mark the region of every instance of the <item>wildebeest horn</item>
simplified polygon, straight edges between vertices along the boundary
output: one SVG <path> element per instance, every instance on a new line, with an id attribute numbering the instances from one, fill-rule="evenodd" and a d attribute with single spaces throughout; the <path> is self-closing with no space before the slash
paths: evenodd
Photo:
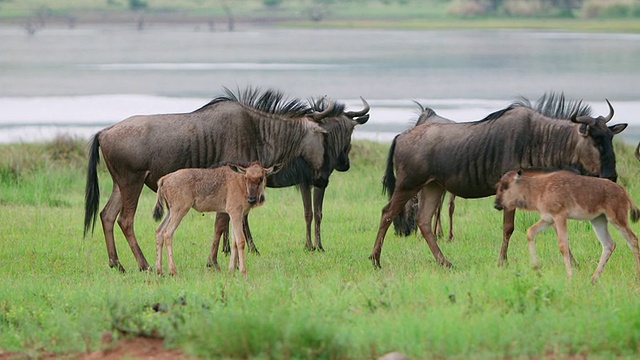
<path id="1" fill-rule="evenodd" d="M 345 112 L 345 115 L 351 118 L 362 116 L 366 114 L 370 109 L 370 107 L 366 100 L 361 96 L 360 97 L 360 98 L 364 106 L 364 108 L 360 111 L 353 111 Z"/>
<path id="2" fill-rule="evenodd" d="M 635 150 L 634 154 L 637 160 L 638 159 L 640 162 L 640 142 L 639 142 Z"/>
<path id="3" fill-rule="evenodd" d="M 570 120 L 575 123 L 586 124 L 584 125 L 593 126 L 595 123 L 595 119 L 590 117 L 581 117 L 579 120 L 577 116 L 578 112 L 576 110 L 571 116 Z"/>
<path id="4" fill-rule="evenodd" d="M 313 112 L 310 116 L 316 121 L 320 121 L 330 113 L 333 111 L 334 103 L 332 100 L 329 100 L 327 107 L 323 111 L 319 112 Z"/>
<path id="5" fill-rule="evenodd" d="M 607 104 L 609 108 L 609 115 L 605 118 L 605 122 L 609 122 L 612 118 L 614 114 L 614 110 L 611 104 L 608 99 L 605 99 Z"/>

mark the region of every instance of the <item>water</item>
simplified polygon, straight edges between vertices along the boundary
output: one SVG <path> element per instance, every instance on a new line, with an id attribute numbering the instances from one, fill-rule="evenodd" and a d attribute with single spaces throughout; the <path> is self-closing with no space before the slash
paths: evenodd
<path id="1" fill-rule="evenodd" d="M 415 122 L 418 107 L 412 100 L 433 108 L 439 115 L 460 121 L 477 120 L 523 96 L 534 100 L 547 91 L 564 92 L 568 97 L 588 101 L 596 114 L 607 114 L 606 97 L 612 102 L 616 112 L 613 123 L 626 122 L 631 126 L 623 132 L 623 139 L 632 142 L 640 141 L 640 92 L 636 91 L 640 80 L 640 34 L 596 34 L 519 30 L 445 31 L 284 29 L 254 28 L 240 25 L 236 32 L 216 32 L 200 31 L 192 25 L 152 25 L 140 32 L 127 25 L 79 25 L 76 29 L 46 28 L 30 38 L 21 27 L 0 27 L 0 143 L 46 140 L 64 133 L 86 138 L 102 128 L 135 114 L 186 112 L 194 110 L 220 94 L 223 86 L 235 89 L 250 86 L 279 89 L 293 97 L 306 98 L 327 95 L 355 110 L 361 108 L 360 95 L 372 105 L 370 122 L 356 129 L 355 137 L 386 141 Z"/>

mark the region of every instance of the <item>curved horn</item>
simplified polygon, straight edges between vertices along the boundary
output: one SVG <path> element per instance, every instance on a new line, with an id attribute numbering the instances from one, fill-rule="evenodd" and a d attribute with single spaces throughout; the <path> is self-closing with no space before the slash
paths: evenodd
<path id="1" fill-rule="evenodd" d="M 609 114 L 606 118 L 605 116 L 605 122 L 609 122 L 612 118 L 614 114 L 614 110 L 611 104 L 608 99 L 605 99 L 607 104 L 609 108 Z"/>
<path id="2" fill-rule="evenodd" d="M 578 111 L 575 111 L 571 116 L 570 120 L 575 123 L 584 124 L 589 126 L 593 126 L 595 123 L 595 119 L 587 116 L 579 118 L 577 117 Z"/>
<path id="3" fill-rule="evenodd" d="M 352 118 L 365 115 L 370 109 L 370 107 L 366 100 L 361 96 L 360 97 L 360 98 L 364 106 L 364 108 L 360 111 L 353 111 L 345 112 L 345 115 L 351 118 Z"/>
<path id="4" fill-rule="evenodd" d="M 330 99 L 327 106 L 324 111 L 318 112 L 314 112 L 310 115 L 315 121 L 319 121 L 326 117 L 327 116 L 333 111 L 334 106 L 334 102 Z"/>
<path id="5" fill-rule="evenodd" d="M 634 152 L 634 156 L 640 161 L 640 142 L 639 142 Z"/>

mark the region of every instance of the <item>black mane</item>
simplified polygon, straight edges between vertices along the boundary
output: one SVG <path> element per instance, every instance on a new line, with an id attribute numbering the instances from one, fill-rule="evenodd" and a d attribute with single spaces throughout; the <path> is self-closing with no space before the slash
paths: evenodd
<path id="1" fill-rule="evenodd" d="M 523 97 L 511 106 L 522 106 L 532 109 L 545 116 L 558 119 L 570 119 L 573 114 L 577 112 L 577 116 L 591 116 L 592 112 L 590 105 L 585 103 L 581 100 L 570 100 L 566 99 L 563 93 L 557 94 L 553 92 L 546 93 L 537 100 L 534 107 L 529 100 Z"/>
<path id="2" fill-rule="evenodd" d="M 243 90 L 237 89 L 235 92 L 224 86 L 223 89 L 225 94 L 217 97 L 196 111 L 202 110 L 220 102 L 227 101 L 231 101 L 240 103 L 244 105 L 266 113 L 292 118 L 306 116 L 314 111 L 308 104 L 301 100 L 295 98 L 291 99 L 287 99 L 283 93 L 277 90 L 271 89 L 263 91 L 258 88 L 249 87 Z"/>

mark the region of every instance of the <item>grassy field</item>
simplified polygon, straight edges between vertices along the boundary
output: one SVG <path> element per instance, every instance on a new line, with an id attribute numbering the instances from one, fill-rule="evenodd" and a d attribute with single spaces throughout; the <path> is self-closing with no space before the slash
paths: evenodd
<path id="1" fill-rule="evenodd" d="M 252 212 L 252 229 L 262 256 L 247 255 L 248 278 L 224 271 L 216 273 L 204 267 L 213 231 L 213 215 L 190 212 L 177 230 L 174 245 L 178 276 L 172 277 L 137 271 L 134 259 L 120 231 L 115 229 L 120 259 L 128 271 L 123 274 L 109 268 L 100 224 L 91 237 L 82 238 L 85 149 L 82 143 L 61 139 L 49 144 L 0 145 L 0 229 L 0 348 L 34 358 L 46 350 L 66 354 L 108 347 L 100 339 L 106 334 L 119 338 L 142 335 L 164 338 L 164 345 L 201 358 L 307 358 L 352 359 L 374 358 L 390 351 L 400 351 L 413 358 L 637 358 L 640 347 L 640 302 L 632 255 L 619 233 L 612 234 L 618 246 L 597 284 L 589 283 L 602 248 L 587 223 L 570 223 L 571 248 L 579 264 L 572 279 L 567 279 L 553 231 L 543 232 L 537 242 L 542 269 L 531 270 L 523 231 L 538 218 L 535 214 L 518 213 L 507 266 L 495 266 L 501 239 L 501 213 L 492 208 L 492 198 L 457 201 L 454 243 L 441 241 L 442 250 L 455 265 L 451 270 L 438 267 L 421 236 L 401 238 L 389 231 L 382 254 L 382 269 L 376 271 L 367 258 L 373 245 L 381 209 L 386 203 L 380 184 L 388 145 L 362 141 L 354 141 L 351 171 L 333 175 L 325 200 L 323 228 L 324 254 L 304 251 L 304 225 L 301 202 L 296 188 L 268 189 L 266 205 Z M 144 190 L 135 224 L 139 242 L 150 263 L 154 262 L 154 222 L 151 216 L 155 193 Z M 621 181 L 640 203 L 639 167 L 630 146 L 617 143 L 616 148 Z M 103 207 L 110 192 L 110 179 L 103 167 L 100 174 Z"/>

